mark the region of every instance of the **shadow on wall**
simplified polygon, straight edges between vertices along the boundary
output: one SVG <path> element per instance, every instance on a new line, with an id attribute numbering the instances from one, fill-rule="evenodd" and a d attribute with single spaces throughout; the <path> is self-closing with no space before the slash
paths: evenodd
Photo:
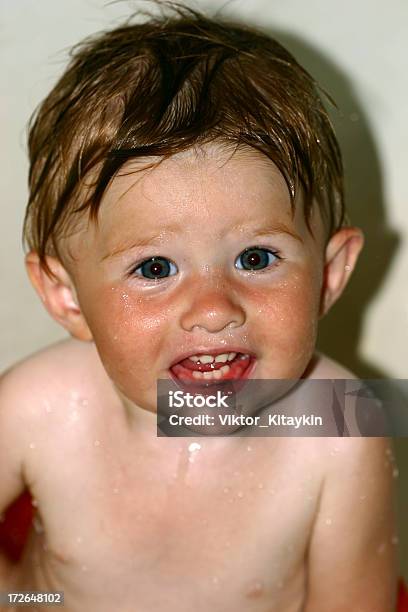
<path id="1" fill-rule="evenodd" d="M 327 105 L 342 150 L 345 168 L 346 205 L 351 224 L 363 228 L 365 236 L 365 245 L 356 269 L 344 294 L 328 315 L 320 322 L 318 345 L 319 349 L 345 365 L 361 378 L 383 378 L 385 373 L 363 359 L 358 352 L 366 308 L 381 288 L 396 252 L 400 241 L 399 234 L 389 226 L 386 213 L 381 166 L 373 136 L 366 116 L 349 80 L 338 67 L 307 43 L 290 34 L 276 30 L 268 32 L 284 45 L 312 75 L 320 85 L 334 100 L 338 108 L 331 108 Z M 397 492 L 400 544 L 400 567 L 406 581 L 408 581 L 408 526 L 404 518 L 408 513 L 408 445 L 405 438 L 395 439 L 396 457 L 400 470 Z"/>
<path id="2" fill-rule="evenodd" d="M 355 271 L 345 292 L 338 302 L 320 324 L 318 346 L 320 350 L 346 366 L 361 378 L 383 378 L 384 373 L 360 357 L 358 348 L 363 326 L 363 319 L 366 308 L 380 289 L 398 247 L 400 237 L 388 224 L 384 199 L 381 167 L 375 144 L 367 118 L 354 91 L 351 83 L 342 70 L 309 45 L 293 35 L 273 30 L 272 35 L 291 51 L 301 64 L 307 69 L 320 85 L 334 100 L 338 108 L 326 104 L 334 126 L 343 155 L 345 170 L 346 206 L 351 223 L 363 228 L 365 236 L 365 245 Z"/>

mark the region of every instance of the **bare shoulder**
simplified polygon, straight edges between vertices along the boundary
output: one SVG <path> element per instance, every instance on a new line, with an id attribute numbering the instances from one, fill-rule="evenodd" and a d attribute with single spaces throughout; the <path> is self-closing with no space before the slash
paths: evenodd
<path id="1" fill-rule="evenodd" d="M 308 378 L 317 379 L 357 379 L 356 375 L 354 374 L 344 366 L 335 361 L 322 353 L 316 352 L 308 369 Z"/>
<path id="2" fill-rule="evenodd" d="M 73 338 L 67 338 L 44 348 L 24 358 L 6 370 L 0 378 L 0 400 L 4 407 L 17 418 L 23 416 L 18 412 L 23 410 L 25 422 L 38 414 L 39 405 L 65 395 L 68 389 L 75 389 L 88 392 L 96 388 L 103 380 L 107 385 L 107 377 L 93 343 L 82 342 Z"/>
<path id="3" fill-rule="evenodd" d="M 352 394 L 348 399 L 342 416 L 349 431 L 349 436 L 340 437 L 330 437 L 325 439 L 325 444 L 321 445 L 323 452 L 327 453 L 327 460 L 325 464 L 327 469 L 339 474 L 339 478 L 347 469 L 354 474 L 365 466 L 372 467 L 380 463 L 388 466 L 393 464 L 393 458 L 392 441 L 385 437 L 366 437 L 362 436 L 356 423 L 356 410 L 355 399 Z M 357 380 L 357 376 L 344 366 L 325 355 L 317 352 L 309 367 L 307 374 L 308 379 L 324 380 L 329 379 L 333 380 L 338 379 L 350 381 Z"/>
<path id="4" fill-rule="evenodd" d="M 45 412 L 44 407 L 51 404 L 56 395 L 60 394 L 73 378 L 78 379 L 81 366 L 89 371 L 87 364 L 93 361 L 89 351 L 80 347 L 77 341 L 67 340 L 51 346 L 27 357 L 9 368 L 0 377 L 0 512 L 20 494 L 26 485 L 27 468 L 30 464 L 30 450 L 36 446 L 39 440 L 46 441 L 47 431 L 42 418 Z"/>
<path id="5" fill-rule="evenodd" d="M 79 359 L 81 365 L 86 362 L 95 361 L 97 353 L 93 343 L 80 341 L 71 337 L 62 340 L 45 347 L 25 357 L 11 366 L 5 371 L 3 376 L 9 376 L 10 373 L 14 376 L 33 376 L 45 367 L 53 369 L 63 366 L 66 368 L 76 368 Z"/>

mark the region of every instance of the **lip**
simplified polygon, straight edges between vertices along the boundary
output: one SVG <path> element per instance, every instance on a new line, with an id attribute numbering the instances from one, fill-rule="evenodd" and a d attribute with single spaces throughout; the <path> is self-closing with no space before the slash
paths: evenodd
<path id="1" fill-rule="evenodd" d="M 250 376 L 251 376 L 256 366 L 257 358 L 253 352 L 241 347 L 222 347 L 222 349 L 194 349 L 196 352 L 189 352 L 182 355 L 170 366 L 169 371 L 170 377 L 175 384 L 185 392 L 191 391 L 193 388 L 195 393 L 206 395 L 218 389 L 229 389 L 230 392 L 237 393 L 242 390 Z M 192 381 L 187 381 L 186 379 L 177 377 L 172 371 L 172 367 L 192 355 L 207 354 L 215 356 L 220 354 L 234 352 L 244 354 L 249 356 L 249 363 L 245 370 L 236 378 L 202 381 L 198 380 Z"/>
<path id="2" fill-rule="evenodd" d="M 177 364 L 193 355 L 198 355 L 202 354 L 216 356 L 221 354 L 225 354 L 234 352 L 237 353 L 246 354 L 251 357 L 251 361 L 256 360 L 256 354 L 248 349 L 243 347 L 233 346 L 225 346 L 218 348 L 214 348 L 197 347 L 179 355 L 171 364 L 168 369 L 170 369 Z"/>

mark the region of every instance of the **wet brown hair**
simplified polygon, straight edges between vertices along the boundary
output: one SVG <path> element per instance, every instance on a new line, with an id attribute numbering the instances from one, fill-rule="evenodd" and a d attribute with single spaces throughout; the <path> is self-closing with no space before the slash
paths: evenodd
<path id="1" fill-rule="evenodd" d="M 46 254 L 59 256 L 58 241 L 71 227 L 74 215 L 88 211 L 90 220 L 96 220 L 102 197 L 111 180 L 126 161 L 132 158 L 158 156 L 162 159 L 192 147 L 215 141 L 237 148 L 247 145 L 263 153 L 276 164 L 286 181 L 293 205 L 298 188 L 303 192 L 305 218 L 309 220 L 313 202 L 317 202 L 329 227 L 329 235 L 344 223 L 343 173 L 341 155 L 329 118 L 320 98 L 315 81 L 279 43 L 260 31 L 220 19 L 212 19 L 195 10 L 178 4 L 164 2 L 171 9 L 158 16 L 151 16 L 143 23 L 127 22 L 121 27 L 86 39 L 71 50 L 71 60 L 64 74 L 33 115 L 29 124 L 30 192 L 24 223 L 23 238 L 28 248 L 37 251 L 46 271 L 50 272 L 45 260 Z M 84 179 L 91 176 L 92 182 L 84 192 Z"/>

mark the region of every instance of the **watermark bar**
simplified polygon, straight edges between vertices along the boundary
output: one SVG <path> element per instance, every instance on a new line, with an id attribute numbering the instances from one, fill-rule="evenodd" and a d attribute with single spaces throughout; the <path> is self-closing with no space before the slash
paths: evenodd
<path id="1" fill-rule="evenodd" d="M 21 591 L 19 592 L 0 592 L 0 605 L 6 607 L 35 606 L 36 608 L 40 606 L 64 606 L 64 592 L 62 591 L 47 592 L 43 591 Z"/>
<path id="2" fill-rule="evenodd" d="M 290 380 L 282 379 L 276 380 L 212 381 L 209 385 L 191 382 L 181 384 L 168 379 L 157 381 L 157 436 L 256 436 L 379 437 L 408 437 L 408 380 L 396 380 L 380 379 L 372 380 L 350 379 L 321 380 L 313 379 Z"/>

